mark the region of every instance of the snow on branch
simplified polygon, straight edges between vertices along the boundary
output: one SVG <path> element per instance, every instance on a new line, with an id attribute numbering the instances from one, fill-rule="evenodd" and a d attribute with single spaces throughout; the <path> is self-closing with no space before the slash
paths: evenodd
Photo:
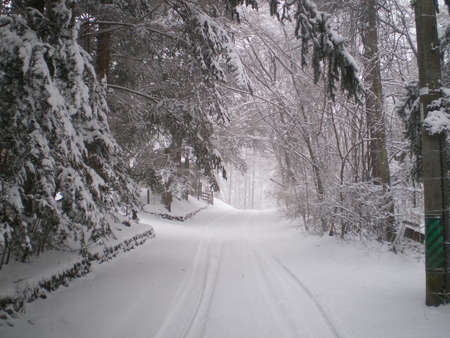
<path id="1" fill-rule="evenodd" d="M 72 11 L 65 7 L 65 0 L 59 0 L 50 7 L 45 15 L 33 9 L 28 10 L 27 16 L 13 15 L 0 17 L 0 88 L 0 109 L 1 113 L 0 134 L 8 148 L 9 160 L 0 167 L 0 227 L 7 230 L 0 235 L 7 235 L 7 240 L 23 261 L 31 254 L 41 252 L 46 245 L 51 246 L 63 243 L 68 237 L 84 245 L 110 233 L 107 215 L 114 215 L 120 207 L 133 204 L 139 191 L 127 174 L 127 168 L 120 156 L 120 148 L 110 132 L 108 122 L 108 109 L 104 87 L 97 79 L 89 54 L 83 50 L 77 42 L 78 25 L 72 23 Z M 63 196 L 57 200 L 54 195 Z"/>
<path id="2" fill-rule="evenodd" d="M 450 114 L 446 113 L 445 111 L 439 110 L 429 111 L 427 118 L 424 120 L 424 124 L 431 134 L 438 134 L 445 131 L 449 131 L 450 129 Z"/>
<path id="3" fill-rule="evenodd" d="M 349 97 L 357 100 L 362 88 L 359 78 L 359 68 L 356 61 L 350 54 L 345 47 L 346 39 L 338 34 L 331 26 L 330 19 L 331 15 L 318 10 L 316 4 L 309 0 L 300 0 L 284 2 L 280 2 L 277 0 L 271 0 L 271 14 L 277 16 L 281 21 L 292 18 L 290 12 L 295 4 L 295 12 L 293 17 L 296 21 L 295 36 L 302 41 L 302 66 L 308 65 L 306 57 L 309 53 L 311 46 L 313 51 L 312 56 L 312 64 L 315 82 L 318 82 L 323 75 L 323 71 L 326 69 L 325 77 L 327 90 L 330 97 L 334 99 L 336 91 L 336 82 L 341 82 L 341 89 L 347 93 Z"/>
<path id="4" fill-rule="evenodd" d="M 430 134 L 437 134 L 450 131 L 450 113 L 449 115 L 450 107 L 450 89 L 446 88 L 441 88 L 441 90 L 443 97 L 433 101 L 428 107 L 428 113 L 426 118 L 424 119 L 423 124 Z"/>
<path id="5" fill-rule="evenodd" d="M 196 8 L 192 7 L 186 5 L 182 15 L 186 22 L 188 27 L 187 32 L 193 55 L 193 63 L 203 71 L 211 73 L 214 78 L 221 81 L 226 82 L 226 73 L 222 66 L 225 65 L 234 78 L 239 87 L 251 91 L 250 81 L 245 71 L 243 63 L 235 50 L 232 38 L 221 24 L 210 16 Z"/>

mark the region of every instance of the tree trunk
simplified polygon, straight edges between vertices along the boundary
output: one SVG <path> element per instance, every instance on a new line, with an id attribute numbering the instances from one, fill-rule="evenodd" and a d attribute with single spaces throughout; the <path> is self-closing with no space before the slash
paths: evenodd
<path id="1" fill-rule="evenodd" d="M 228 201 L 227 201 L 231 206 L 232 204 L 232 197 L 233 179 L 233 167 L 231 164 L 230 166 L 228 180 L 228 190 L 229 188 L 228 195 Z"/>
<path id="2" fill-rule="evenodd" d="M 430 135 L 426 130 L 422 130 L 422 148 L 423 170 L 424 202 L 426 241 L 426 305 L 435 306 L 449 302 L 450 280 L 450 250 L 449 246 L 450 234 L 448 207 L 449 203 L 448 188 L 448 171 L 447 164 L 446 135 L 443 133 Z M 427 116 L 429 103 L 441 97 L 441 75 L 440 54 L 438 50 L 439 43 L 434 3 L 430 0 L 417 0 L 415 8 L 418 50 L 419 81 L 420 93 L 420 110 L 422 119 Z"/>
<path id="3" fill-rule="evenodd" d="M 108 78 L 109 74 L 110 66 L 111 42 L 111 35 L 109 31 L 110 25 L 104 24 L 98 24 L 99 33 L 97 36 L 97 51 L 95 59 L 95 67 L 97 75 L 98 80 L 102 80 L 104 77 Z M 101 3 L 105 5 L 111 4 L 111 0 L 102 0 Z M 108 15 L 104 16 L 100 13 L 100 20 L 108 20 Z"/>
<path id="4" fill-rule="evenodd" d="M 369 145 L 369 166 L 372 180 L 376 184 L 381 184 L 386 195 L 386 204 L 389 214 L 386 220 L 384 237 L 390 242 L 394 241 L 395 235 L 394 222 L 395 224 L 393 199 L 390 195 L 390 174 L 386 144 L 386 133 L 385 120 L 383 110 L 383 94 L 378 46 L 377 0 L 366 0 L 366 10 L 363 16 L 362 40 L 364 48 L 364 63 L 366 71 L 365 80 L 370 90 L 366 91 L 366 115 L 370 142 Z"/>

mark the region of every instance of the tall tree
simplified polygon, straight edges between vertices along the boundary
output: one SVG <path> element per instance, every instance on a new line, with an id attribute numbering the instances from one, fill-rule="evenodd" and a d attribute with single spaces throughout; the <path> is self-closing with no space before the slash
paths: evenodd
<path id="1" fill-rule="evenodd" d="M 173 189 L 178 195 L 184 183 L 189 181 L 185 175 L 193 177 L 191 170 L 179 169 L 178 153 L 189 153 L 189 159 L 207 178 L 212 188 L 217 188 L 216 169 L 225 173 L 219 148 L 222 142 L 217 142 L 218 130 L 228 123 L 229 118 L 224 91 L 220 84 L 231 83 L 249 91 L 249 84 L 239 58 L 234 49 L 234 44 L 221 12 L 208 4 L 181 1 L 167 2 L 163 7 L 160 2 L 150 1 L 130 2 L 114 1 L 108 6 L 111 19 L 104 20 L 105 10 L 99 12 L 91 1 L 80 7 L 80 18 L 83 8 L 88 8 L 90 14 L 84 28 L 94 28 L 83 32 L 83 36 L 99 39 L 97 24 L 108 25 L 111 36 L 109 89 L 109 103 L 112 108 L 112 129 L 120 143 L 127 151 L 126 155 L 133 164 L 133 171 L 138 179 L 149 184 L 154 188 Z M 122 128 L 125 123 L 130 128 Z M 190 184 L 185 184 L 187 190 Z"/>
<path id="2" fill-rule="evenodd" d="M 422 131 L 422 148 L 424 195 L 424 206 L 426 237 L 426 304 L 432 306 L 448 303 L 450 299 L 448 295 L 450 280 L 448 269 L 449 265 L 450 251 L 448 243 L 450 233 L 449 214 L 449 198 L 447 144 L 446 135 L 438 127 L 436 132 L 425 127 Z M 429 1 L 419 0 L 415 3 L 418 49 L 420 110 L 421 117 L 425 118 L 425 126 L 428 124 L 434 127 L 433 118 L 435 107 L 440 105 L 441 88 L 441 71 L 438 35 L 434 4 Z M 438 110 L 438 114 L 443 113 Z"/>
<path id="3" fill-rule="evenodd" d="M 393 241 L 395 236 L 394 225 L 395 221 L 394 216 L 394 202 L 391 195 L 389 194 L 391 182 L 386 141 L 386 124 L 384 114 L 384 101 L 380 59 L 378 45 L 378 0 L 369 0 L 364 2 L 364 9 L 361 18 L 361 31 L 362 41 L 364 49 L 363 53 L 365 68 L 365 79 L 368 89 L 365 93 L 365 102 L 369 136 L 370 142 L 369 163 L 371 178 L 376 184 L 381 184 L 386 193 L 386 204 L 389 205 L 390 215 L 386 220 L 386 232 L 385 236 L 388 241 Z"/>
<path id="4" fill-rule="evenodd" d="M 2 70 L 0 100 L 1 111 L 0 120 L 1 143 L 6 146 L 7 159 L 0 168 L 0 219 L 2 231 L 1 244 L 5 249 L 15 251 L 24 260 L 33 252 L 40 252 L 46 246 L 56 246 L 70 237 L 81 243 L 82 249 L 91 241 L 110 234 L 108 217 L 113 216 L 118 209 L 134 203 L 138 191 L 126 174 L 126 166 L 121 160 L 119 147 L 110 133 L 107 119 L 108 111 L 104 89 L 97 81 L 95 72 L 89 57 L 77 44 L 77 22 L 63 0 L 46 1 L 45 15 L 36 9 L 31 9 L 25 14 L 2 16 L 0 22 L 1 49 L 0 66 Z"/>
<path id="5" fill-rule="evenodd" d="M 111 11 L 112 0 L 101 0 L 99 8 L 97 10 L 98 13 L 101 13 L 98 24 L 98 31 L 96 35 L 97 39 L 96 53 L 95 58 L 95 66 L 97 77 L 101 80 L 104 78 L 108 78 L 109 74 L 111 58 L 111 37 L 110 26 L 107 22 L 112 20 L 110 11 Z"/>

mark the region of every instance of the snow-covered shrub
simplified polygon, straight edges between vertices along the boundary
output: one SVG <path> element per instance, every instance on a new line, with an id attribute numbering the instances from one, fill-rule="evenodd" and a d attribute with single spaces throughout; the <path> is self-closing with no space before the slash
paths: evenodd
<path id="1" fill-rule="evenodd" d="M 386 202 L 391 191 L 384 191 L 383 186 L 367 182 L 357 182 L 355 183 L 345 183 L 340 186 L 330 186 L 326 195 L 322 196 L 322 201 L 310 199 L 314 192 L 304 187 L 287 187 L 280 189 L 275 193 L 280 209 L 289 219 L 300 220 L 306 231 L 317 234 L 323 234 L 332 229 L 334 233 L 343 237 L 356 237 L 364 239 L 373 239 L 384 240 L 389 217 L 393 217 L 390 213 L 390 205 Z"/>
<path id="2" fill-rule="evenodd" d="M 384 239 L 389 217 L 394 216 L 390 214 L 390 205 L 386 202 L 390 200 L 389 195 L 391 191 L 384 189 L 382 185 L 374 184 L 370 182 L 357 182 L 355 183 L 347 183 L 341 186 L 335 196 L 335 200 L 331 202 L 333 207 L 333 211 L 330 218 L 336 230 L 343 237 L 347 235 L 356 236 L 362 238 L 374 238 L 380 240 Z"/>

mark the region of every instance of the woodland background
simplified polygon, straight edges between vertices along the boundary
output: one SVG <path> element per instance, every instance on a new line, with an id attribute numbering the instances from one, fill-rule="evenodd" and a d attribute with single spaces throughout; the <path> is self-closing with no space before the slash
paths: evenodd
<path id="1" fill-rule="evenodd" d="M 1 2 L 0 29 L 0 231 L 1 267 L 13 255 L 24 261 L 48 248 L 60 248 L 75 242 L 83 253 L 89 243 L 111 234 L 110 221 L 124 214 L 131 216 L 140 208 L 138 200 L 141 186 L 161 195 L 167 206 L 172 199 L 198 193 L 200 181 L 204 189 L 220 190 L 222 199 L 242 208 L 264 207 L 262 198 L 269 194 L 286 216 L 299 221 L 310 232 L 323 234 L 332 231 L 341 236 L 397 242 L 405 223 L 421 225 L 423 217 L 420 123 L 418 111 L 417 56 L 413 3 L 406 0 L 267 1 L 103 0 L 92 1 L 54 0 L 5 1 Z M 438 15 L 441 40 L 443 88 L 449 83 L 447 7 L 442 3 Z"/>

